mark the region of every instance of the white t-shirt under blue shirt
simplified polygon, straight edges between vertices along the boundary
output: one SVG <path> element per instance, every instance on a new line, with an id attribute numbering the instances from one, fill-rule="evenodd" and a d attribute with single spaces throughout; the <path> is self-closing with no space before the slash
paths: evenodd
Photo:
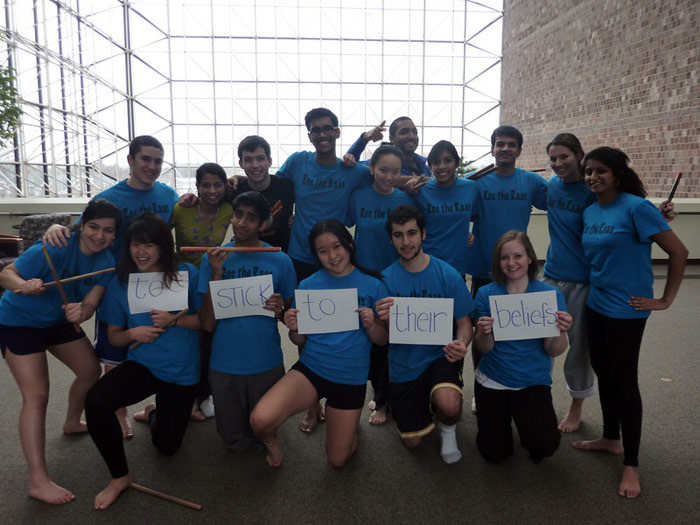
<path id="1" fill-rule="evenodd" d="M 222 319 L 218 320 L 213 338 L 210 365 L 211 369 L 223 373 L 239 375 L 250 375 L 266 372 L 284 363 L 277 320 L 273 317 L 256 315 Z M 224 260 L 222 280 L 259 276 L 268 274 L 272 276 L 274 292 L 280 293 L 283 299 L 292 299 L 297 282 L 293 265 L 289 256 L 282 252 L 249 253 L 232 253 Z M 198 292 L 203 295 L 209 290 L 211 270 L 206 253 L 200 263 Z M 235 246 L 234 241 L 224 246 Z"/>
<path id="2" fill-rule="evenodd" d="M 649 200 L 627 193 L 622 193 L 609 204 L 603 205 L 596 202 L 587 208 L 584 213 L 583 246 L 584 251 L 591 264 L 590 287 L 587 303 L 590 308 L 604 315 L 614 318 L 645 318 L 650 316 L 650 311 L 637 311 L 626 302 L 633 296 L 653 298 L 653 277 L 651 259 L 651 236 L 670 229 L 660 212 Z"/>
<path id="3" fill-rule="evenodd" d="M 391 297 L 453 298 L 453 318 L 457 320 L 470 315 L 474 307 L 474 303 L 469 293 L 464 280 L 452 266 L 432 255 L 428 266 L 420 272 L 410 272 L 404 269 L 399 260 L 384 270 L 383 276 Z M 407 382 L 415 379 L 436 360 L 445 356 L 444 345 L 389 344 L 389 363 L 390 381 L 394 383 Z"/>
<path id="4" fill-rule="evenodd" d="M 308 237 L 312 228 L 319 220 L 333 218 L 344 222 L 346 219 L 351 195 L 354 190 L 365 185 L 372 184 L 373 180 L 366 166 L 359 164 L 351 168 L 343 166 L 339 159 L 331 166 L 319 164 L 316 160 L 316 152 L 305 151 L 293 153 L 276 173 L 280 178 L 293 180 L 296 199 L 295 212 L 288 253 L 292 259 L 312 264 L 317 264 L 317 259 L 311 252 Z"/>

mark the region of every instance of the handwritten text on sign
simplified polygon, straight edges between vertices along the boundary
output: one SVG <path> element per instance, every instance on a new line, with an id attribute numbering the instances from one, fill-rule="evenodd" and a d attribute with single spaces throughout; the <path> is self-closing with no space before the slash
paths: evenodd
<path id="1" fill-rule="evenodd" d="M 129 275 L 128 292 L 128 301 L 130 313 L 135 314 L 147 312 L 156 309 L 166 311 L 178 311 L 188 308 L 188 272 L 178 272 L 178 281 L 173 280 L 169 289 L 163 284 L 163 272 L 154 272 L 152 273 L 133 273 Z"/>
<path id="2" fill-rule="evenodd" d="M 273 280 L 270 274 L 259 276 L 209 282 L 215 318 L 220 319 L 256 315 L 274 317 L 274 312 L 263 308 L 266 299 L 273 295 Z"/>
<path id="3" fill-rule="evenodd" d="M 298 310 L 297 318 L 299 334 L 333 333 L 359 329 L 359 317 L 356 311 L 358 307 L 357 296 L 357 289 L 337 289 L 333 290 L 295 290 L 295 303 Z"/>
<path id="4" fill-rule="evenodd" d="M 559 336 L 560 332 L 556 325 L 557 320 L 556 313 L 558 309 L 556 291 L 547 291 L 522 294 L 515 294 L 489 297 L 491 314 L 494 319 L 493 330 L 494 340 L 499 341 L 543 338 Z"/>
<path id="5" fill-rule="evenodd" d="M 396 343 L 433 345 L 437 344 L 445 345 L 453 340 L 453 298 L 418 298 L 394 297 L 394 304 L 390 307 L 389 328 L 389 343 Z"/>

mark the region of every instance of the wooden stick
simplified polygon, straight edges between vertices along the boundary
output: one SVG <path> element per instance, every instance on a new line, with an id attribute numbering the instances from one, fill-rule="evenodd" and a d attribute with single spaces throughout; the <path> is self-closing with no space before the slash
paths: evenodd
<path id="1" fill-rule="evenodd" d="M 196 510 L 202 510 L 202 505 L 198 504 L 179 498 L 139 485 L 135 483 L 130 483 L 129 487 L 136 490 L 149 495 L 174 503 Z"/>
<path id="2" fill-rule="evenodd" d="M 671 201 L 675 195 L 677 188 L 682 177 L 682 172 L 679 172 L 675 180 L 670 193 L 667 200 Z"/>
<path id="3" fill-rule="evenodd" d="M 498 168 L 492 165 L 491 166 L 484 169 L 478 171 L 468 176 L 467 179 L 472 180 L 477 180 L 486 176 L 496 171 L 497 169 Z"/>
<path id="4" fill-rule="evenodd" d="M 535 169 L 531 170 L 528 170 L 534 173 L 540 173 L 548 171 L 545 169 Z"/>
<path id="5" fill-rule="evenodd" d="M 179 318 L 183 316 L 186 312 L 187 314 L 188 309 L 186 308 L 177 313 L 174 318 L 170 322 L 165 325 L 165 329 L 166 328 L 173 326 Z M 133 349 L 139 346 L 142 343 L 137 341 L 129 345 L 129 349 Z"/>
<path id="6" fill-rule="evenodd" d="M 221 251 L 228 252 L 277 252 L 281 251 L 281 247 L 220 247 Z M 215 247 L 188 246 L 185 246 L 180 249 L 183 252 L 206 252 Z"/>
<path id="7" fill-rule="evenodd" d="M 91 277 L 100 275 L 111 272 L 116 270 L 116 268 L 109 268 L 98 271 L 79 275 L 64 279 L 60 282 L 63 284 Z M 54 282 L 45 283 L 44 286 L 47 287 L 55 286 L 58 283 Z M 13 291 L 15 293 L 21 293 L 21 289 Z"/>
<path id="8" fill-rule="evenodd" d="M 43 246 L 42 249 L 50 270 L 53 276 L 60 295 L 65 305 L 69 305 L 69 300 L 62 286 L 60 278 L 54 266 L 47 250 L 45 246 Z M 77 322 L 73 322 L 74 327 L 76 332 L 80 333 L 81 331 L 79 324 Z"/>

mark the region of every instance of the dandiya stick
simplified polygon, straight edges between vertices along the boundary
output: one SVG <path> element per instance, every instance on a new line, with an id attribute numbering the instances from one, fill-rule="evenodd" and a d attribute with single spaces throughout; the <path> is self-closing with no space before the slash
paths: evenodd
<path id="1" fill-rule="evenodd" d="M 69 304 L 68 298 L 62 286 L 60 278 L 54 266 L 47 250 L 45 246 L 41 247 L 43 252 L 59 292 L 60 295 L 65 305 Z M 79 324 L 77 322 L 73 322 L 74 327 L 76 332 L 80 333 L 81 331 Z"/>
<path id="2" fill-rule="evenodd" d="M 143 493 L 174 503 L 196 510 L 202 510 L 202 505 L 198 504 L 160 492 L 138 484 L 134 483 L 130 483 L 130 488 L 134 489 Z"/>
<path id="3" fill-rule="evenodd" d="M 93 272 L 79 275 L 64 279 L 60 282 L 63 284 L 87 278 L 100 275 L 111 272 L 116 270 L 116 268 L 109 268 Z M 45 283 L 45 287 L 55 286 L 57 282 L 53 282 Z M 15 290 L 15 293 L 21 293 L 21 289 L 19 290 Z"/>
<path id="4" fill-rule="evenodd" d="M 467 178 L 477 177 L 478 179 L 482 172 L 484 172 L 490 170 L 494 168 L 494 164 L 492 163 L 470 174 Z"/>
<path id="5" fill-rule="evenodd" d="M 472 180 L 478 180 L 496 171 L 497 169 L 498 168 L 492 165 L 490 166 L 492 167 L 488 167 L 479 171 L 468 176 L 467 179 Z"/>
<path id="6" fill-rule="evenodd" d="M 188 309 L 183 309 L 175 315 L 175 317 L 170 322 L 165 325 L 165 329 L 166 328 L 173 326 L 179 318 L 183 316 L 186 312 L 187 314 Z M 133 349 L 139 346 L 142 343 L 137 341 L 129 345 L 129 349 Z"/>
<path id="7" fill-rule="evenodd" d="M 670 201 L 672 200 L 674 196 L 680 181 L 682 177 L 682 172 L 679 172 L 675 180 L 670 193 L 667 200 Z"/>
<path id="8" fill-rule="evenodd" d="M 528 170 L 534 173 L 539 173 L 544 172 L 547 170 L 545 169 L 535 169 L 531 170 Z"/>
<path id="9" fill-rule="evenodd" d="M 273 247 L 220 247 L 220 250 L 226 252 L 277 252 L 281 251 L 281 247 Z M 214 247 L 189 246 L 180 247 L 182 252 L 206 252 Z"/>

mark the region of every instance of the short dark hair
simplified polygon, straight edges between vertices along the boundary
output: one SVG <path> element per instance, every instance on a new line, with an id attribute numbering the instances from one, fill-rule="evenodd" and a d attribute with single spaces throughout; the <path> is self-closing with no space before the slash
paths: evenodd
<path id="1" fill-rule="evenodd" d="M 492 149 L 495 145 L 497 135 L 498 136 L 502 136 L 514 138 L 516 139 L 519 148 L 522 148 L 523 142 L 523 136 L 521 132 L 516 128 L 512 126 L 507 125 L 503 125 L 496 128 L 493 132 L 491 136 L 491 143 Z"/>
<path id="2" fill-rule="evenodd" d="M 269 144 L 263 137 L 255 135 L 245 137 L 239 144 L 238 149 L 238 156 L 241 161 L 243 157 L 243 152 L 247 151 L 250 152 L 254 151 L 259 148 L 263 148 L 268 159 L 271 158 L 271 148 Z"/>
<path id="3" fill-rule="evenodd" d="M 373 152 L 370 160 L 370 164 L 374 167 L 381 158 L 387 155 L 393 155 L 399 158 L 399 159 L 403 165 L 404 157 L 402 151 L 396 145 L 390 144 L 383 144 Z"/>
<path id="4" fill-rule="evenodd" d="M 619 149 L 610 147 L 599 147 L 586 154 L 583 160 L 584 172 L 587 161 L 592 160 L 596 160 L 609 168 L 613 173 L 618 189 L 623 192 L 646 198 L 647 194 L 646 188 L 636 172 L 629 165 L 630 159 L 624 152 Z"/>
<path id="5" fill-rule="evenodd" d="M 514 230 L 510 230 L 502 235 L 498 240 L 493 253 L 491 274 L 493 279 L 496 283 L 501 285 L 505 283 L 505 277 L 500 267 L 500 257 L 503 246 L 507 243 L 513 241 L 518 241 L 524 246 L 527 255 L 531 261 L 528 267 L 528 278 L 530 282 L 536 280 L 538 269 L 538 260 L 533 246 L 529 238 L 526 233 Z"/>
<path id="6" fill-rule="evenodd" d="M 149 135 L 136 136 L 130 143 L 129 146 L 129 150 L 128 154 L 133 158 L 140 152 L 143 147 L 153 147 L 159 150 L 164 153 L 164 148 L 160 141 L 153 137 Z"/>
<path id="7" fill-rule="evenodd" d="M 390 237 L 392 236 L 394 224 L 401 225 L 405 224 L 411 220 L 415 220 L 417 225 L 421 232 L 424 232 L 426 228 L 426 219 L 422 212 L 414 206 L 402 205 L 391 211 L 385 223 L 386 230 Z"/>
<path id="8" fill-rule="evenodd" d="M 432 147 L 430 152 L 427 158 L 428 165 L 431 166 L 435 163 L 439 161 L 440 155 L 444 152 L 446 152 L 452 156 L 453 156 L 458 166 L 459 166 L 461 156 L 459 154 L 455 146 L 450 142 L 446 140 L 440 140 Z"/>
<path id="9" fill-rule="evenodd" d="M 98 198 L 90 200 L 80 218 L 80 222 L 75 224 L 72 229 L 74 231 L 81 228 L 87 221 L 104 218 L 112 218 L 115 222 L 115 231 L 118 231 L 121 223 L 121 211 L 119 207 L 112 202 L 102 198 Z"/>
<path id="10" fill-rule="evenodd" d="M 405 120 L 409 120 L 412 121 L 411 117 L 405 116 L 400 116 L 392 121 L 389 128 L 389 135 L 390 139 L 395 136 L 400 122 Z"/>
<path id="11" fill-rule="evenodd" d="M 222 182 L 227 183 L 227 176 L 225 171 L 223 167 L 216 163 L 203 163 L 196 171 L 196 185 L 198 186 L 201 182 L 202 179 L 205 174 L 209 174 L 214 175 L 220 178 Z"/>
<path id="12" fill-rule="evenodd" d="M 132 242 L 143 243 L 152 243 L 158 246 L 160 252 L 159 259 L 161 270 L 164 274 L 164 285 L 169 288 L 173 281 L 178 281 L 177 277 L 178 261 L 175 255 L 173 238 L 169 224 L 159 216 L 151 212 L 145 212 L 132 220 L 127 229 L 124 244 L 124 252 L 119 267 L 119 279 L 123 282 L 128 282 L 128 275 L 139 271 L 130 254 L 130 246 Z"/>
<path id="13" fill-rule="evenodd" d="M 233 201 L 232 206 L 234 212 L 241 206 L 250 206 L 254 208 L 261 220 L 261 223 L 267 221 L 270 217 L 271 212 L 269 202 L 266 197 L 259 192 L 255 191 L 248 191 L 238 195 Z"/>
<path id="14" fill-rule="evenodd" d="M 314 108 L 307 113 L 305 117 L 305 124 L 308 132 L 311 128 L 311 121 L 318 118 L 329 117 L 333 126 L 338 128 L 339 123 L 338 117 L 330 110 L 326 108 Z"/>

